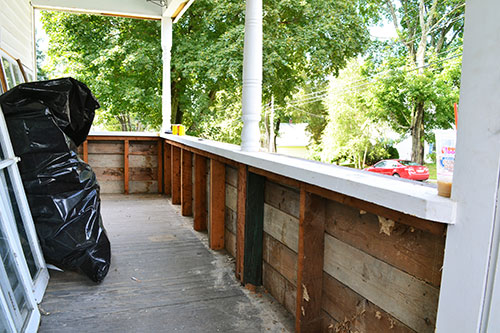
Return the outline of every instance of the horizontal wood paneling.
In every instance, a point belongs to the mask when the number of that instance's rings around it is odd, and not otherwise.
[[[155,182],[158,178],[158,168],[144,167],[129,167],[129,177],[130,181],[146,181],[155,180]]]
[[[443,260],[445,240],[445,235],[437,235],[422,231],[400,223],[394,223],[394,226],[385,229],[375,214],[361,212],[357,209],[346,206],[332,201],[328,201],[326,231],[331,235],[404,271],[437,287],[440,285],[441,271]]]
[[[266,263],[270,265],[278,272],[282,275],[291,283],[295,286],[297,285],[297,254],[281,243],[268,234],[264,232],[263,245],[263,258]]]
[[[99,180],[99,178],[98,177],[98,181],[100,188],[100,193],[103,194],[119,194],[124,193],[124,181],[122,180],[117,181],[107,180]]]
[[[131,155],[147,155],[156,156],[158,151],[158,147],[157,140],[151,141],[134,141],[132,140],[134,139],[130,140],[130,144],[129,151]]]
[[[410,275],[325,233],[325,254],[324,271],[365,298],[383,309],[414,330],[421,332],[434,332],[439,291],[438,289]]]
[[[299,220],[295,217],[287,214],[274,207],[264,203],[264,231],[296,252],[298,251],[298,238]]]
[[[157,156],[151,155],[131,155],[130,153],[129,158],[129,167],[131,168],[138,167],[147,168],[145,167],[152,168],[157,168],[158,166],[158,160]]]
[[[269,292],[279,303],[283,305],[286,310],[290,312],[291,315],[295,316],[296,296],[296,287],[280,274],[269,265],[265,261],[263,264],[263,285]]]
[[[237,188],[233,186],[226,183],[225,194],[225,206],[236,212],[237,210],[237,201],[238,197],[237,192]]]
[[[89,153],[88,158],[88,164],[93,168],[97,167],[101,167],[105,168],[107,167],[111,168],[124,167],[124,157],[122,153],[122,155],[114,154],[109,154],[104,156],[99,154]]]
[[[284,212],[297,218],[299,218],[300,198],[300,194],[298,190],[269,181],[266,182],[265,198],[265,202],[270,205]]]
[[[92,167],[92,169],[96,175],[97,178],[99,182],[106,181],[115,181],[119,180],[123,181],[124,177],[124,168],[115,168],[105,167],[107,168],[99,167]]]
[[[124,150],[124,145],[123,141],[98,141],[88,140],[88,148],[89,154],[97,154],[101,155],[108,154],[115,154],[123,156]]]
[[[332,277],[328,274],[324,273],[323,278],[323,289],[322,308],[335,320],[329,324],[333,324],[332,332],[336,332],[337,329],[342,332],[349,328],[352,331],[376,333],[392,332],[397,333],[409,333],[414,331],[386,312],[382,309],[364,298]]]
[[[157,181],[130,181],[129,184],[129,193],[157,193],[158,187]]]

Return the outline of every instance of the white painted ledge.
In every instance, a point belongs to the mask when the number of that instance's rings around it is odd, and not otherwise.
[[[89,132],[88,136],[94,136],[115,137],[148,137],[157,138],[160,136],[158,132],[143,132],[121,131],[108,131],[110,132],[105,131],[99,132],[101,131],[93,131]]]
[[[449,199],[438,196],[436,188],[413,182],[334,165],[263,152],[244,152],[240,150],[240,146],[196,138],[196,137],[161,134],[160,137],[176,142],[258,168],[330,190],[424,219],[436,222],[451,224],[455,223],[456,203]]]

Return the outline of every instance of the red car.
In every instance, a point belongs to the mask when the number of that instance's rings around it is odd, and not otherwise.
[[[406,160],[383,160],[370,167],[363,169],[366,171],[374,172],[387,175],[409,179],[422,181],[429,179],[429,171],[426,166],[422,166],[414,162]]]

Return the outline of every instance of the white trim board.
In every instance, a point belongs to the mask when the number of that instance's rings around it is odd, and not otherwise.
[[[161,137],[242,163],[343,194],[424,219],[442,223],[453,224],[455,220],[456,203],[449,199],[438,196],[437,189],[413,182],[338,166],[280,155],[261,152],[242,152],[240,146],[224,143],[216,142],[188,136],[178,136],[161,133]]]

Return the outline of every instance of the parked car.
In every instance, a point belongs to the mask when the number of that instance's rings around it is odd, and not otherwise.
[[[427,167],[411,161],[405,160],[383,160],[378,162],[374,165],[363,170],[392,176],[421,181],[429,179],[429,171]]]

